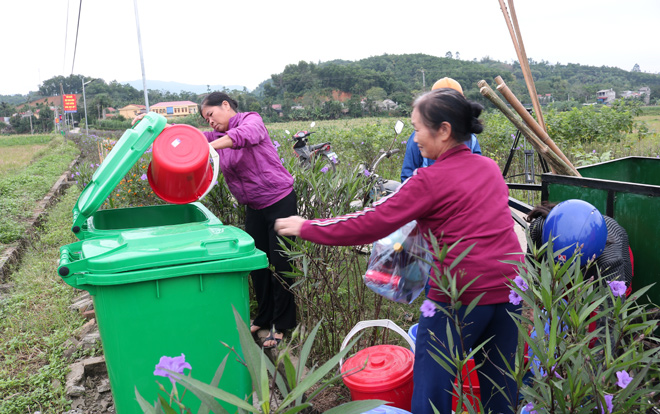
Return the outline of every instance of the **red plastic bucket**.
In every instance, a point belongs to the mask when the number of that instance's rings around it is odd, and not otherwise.
[[[387,405],[405,410],[410,412],[413,389],[413,375],[414,353],[409,349],[394,345],[377,345],[361,350],[344,362],[340,361],[340,365],[344,384],[350,389],[351,401],[375,399],[390,401]],[[392,321],[388,320],[360,321],[349,333],[342,344],[342,349],[344,349],[350,338],[361,329],[372,326],[378,326],[387,327],[394,330],[403,336],[414,349],[414,344],[408,335]]]
[[[155,140],[153,146],[153,158],[148,168],[147,177],[151,188],[158,197],[170,203],[177,204],[185,204],[199,200],[208,193],[217,179],[217,155],[201,132],[192,126],[181,124],[165,128]],[[209,155],[214,155],[215,169],[213,169],[209,160]]]
[[[349,388],[352,401],[361,400],[378,399],[389,401],[388,405],[410,411],[413,388],[413,367],[414,355],[409,349],[394,345],[377,345],[361,350],[342,365],[342,373],[357,372],[343,377],[344,384]],[[366,364],[366,368],[360,370]]]
[[[475,368],[475,363],[473,359],[469,359],[463,368],[462,372],[463,384],[462,389],[464,396],[477,412],[480,412],[478,408],[478,404],[476,404],[472,395],[480,400],[480,387],[477,372]],[[452,410],[457,413],[458,400],[455,395],[452,398]],[[463,407],[463,412],[468,412],[464,402]],[[456,386],[458,382],[457,378],[454,383]],[[470,383],[473,387],[471,392]]]

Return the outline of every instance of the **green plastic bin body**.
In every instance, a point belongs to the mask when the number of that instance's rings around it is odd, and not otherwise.
[[[165,122],[162,116],[150,112],[136,128],[126,131],[81,194],[73,210],[74,221],[72,230],[80,240],[60,248],[59,274],[66,283],[76,288],[86,290],[92,295],[116,410],[118,414],[142,413],[135,394],[136,388],[145,399],[153,404],[161,393],[156,380],[171,392],[171,384],[168,378],[153,375],[156,365],[162,356],[175,357],[183,354],[192,367],[191,374],[196,379],[206,383],[211,382],[220,363],[230,351],[222,343],[229,344],[242,356],[233,309],[249,324],[248,276],[251,271],[269,266],[266,255],[255,248],[253,239],[240,229],[225,225],[200,203],[105,210],[97,210],[164,127]],[[248,371],[230,355],[218,387],[241,398],[251,397],[252,387]],[[183,401],[195,413],[201,403],[191,392],[187,392]],[[235,407],[223,403],[228,412],[236,412]]]
[[[156,379],[170,391],[169,379],[154,376],[153,371],[161,356],[177,357],[183,353],[192,367],[192,377],[209,384],[218,366],[229,351],[221,342],[231,345],[242,355],[233,311],[234,307],[245,323],[249,324],[248,276],[251,271],[268,266],[266,254],[255,249],[253,239],[241,230],[230,226],[197,224],[155,227],[119,232],[112,236],[83,240],[62,247],[58,272],[64,281],[74,287],[86,290],[92,295],[116,410],[119,414],[142,413],[135,397],[135,387],[147,401],[155,402],[159,392]],[[251,396],[252,386],[247,369],[231,355],[227,361],[219,387],[232,394],[243,398]],[[184,401],[195,413],[201,404],[192,393],[187,393]],[[229,412],[234,412],[236,407],[224,405]]]
[[[578,168],[582,177],[571,177],[545,173],[542,177],[542,201],[558,202],[569,199],[580,199],[591,203],[603,213],[615,219],[627,232],[634,259],[633,291],[641,287],[656,283],[648,292],[649,299],[657,306],[660,302],[660,246],[660,159],[643,157],[629,157]]]

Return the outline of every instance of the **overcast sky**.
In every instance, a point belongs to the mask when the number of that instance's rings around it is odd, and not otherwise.
[[[444,58],[446,51],[459,52],[462,60],[480,59],[485,56],[508,62],[518,59],[497,0],[409,0],[403,1],[373,0],[262,0],[137,0],[147,86],[150,79],[195,84],[243,85],[252,90],[273,74],[282,72],[285,66],[302,60],[316,63],[335,59],[354,60],[385,54],[422,53]],[[86,0],[82,2],[76,45],[80,0],[1,0],[0,12],[0,94],[24,94],[37,89],[40,83],[55,76],[77,74],[122,82],[142,79],[134,0]],[[660,73],[660,0],[516,0],[514,4],[528,57],[553,63],[610,66],[630,70],[638,63],[643,72]]]

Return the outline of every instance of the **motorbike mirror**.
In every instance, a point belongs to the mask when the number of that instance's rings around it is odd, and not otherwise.
[[[404,125],[404,124],[401,120],[397,120],[397,121],[394,128],[396,135],[398,135],[402,132]]]
[[[311,122],[310,127],[311,128],[315,126],[315,122]]]

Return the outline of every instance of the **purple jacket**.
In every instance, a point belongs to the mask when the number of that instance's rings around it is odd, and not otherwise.
[[[232,148],[218,150],[220,167],[230,191],[240,204],[244,204],[253,209],[262,209],[272,205],[287,196],[293,190],[293,177],[283,165],[260,115],[255,112],[238,113],[229,120],[228,130],[224,133],[213,131],[203,132],[209,143],[225,135],[229,135],[233,142]]]

